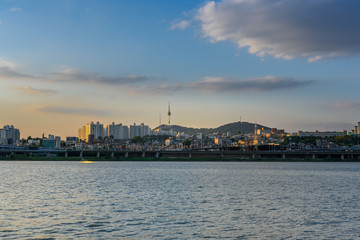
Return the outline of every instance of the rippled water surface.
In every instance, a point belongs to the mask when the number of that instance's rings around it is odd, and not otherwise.
[[[99,162],[91,164],[83,164],[76,162],[0,162],[0,239],[201,239],[205,238],[216,239],[360,239],[360,163],[293,163],[195,162]]]

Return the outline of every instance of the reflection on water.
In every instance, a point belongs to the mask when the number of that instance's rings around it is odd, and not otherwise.
[[[79,162],[82,163],[88,164],[91,163],[96,163],[93,161],[83,160]]]
[[[225,238],[236,239],[278,239],[282,238],[297,239],[353,239],[360,238],[360,163],[256,163],[138,162],[98,162],[91,164],[78,164],[78,162],[0,162],[0,239],[148,239],[152,238],[167,239]]]

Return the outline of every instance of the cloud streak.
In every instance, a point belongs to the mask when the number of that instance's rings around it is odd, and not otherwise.
[[[54,83],[86,83],[114,87],[119,86],[129,94],[132,95],[146,94],[155,95],[172,94],[183,91],[197,91],[207,94],[227,92],[260,91],[264,92],[277,91],[285,89],[294,89],[315,83],[310,80],[297,80],[292,78],[286,77],[268,76],[256,78],[240,79],[232,79],[221,77],[205,77],[202,81],[188,82],[173,82],[155,79],[142,75],[132,75],[113,77],[103,76],[93,73],[71,70],[65,70],[61,72],[53,73],[46,77],[37,77],[30,75],[21,73],[8,67],[0,67],[0,79],[30,80]],[[23,90],[30,94],[42,93],[40,89],[33,89],[28,87]],[[44,88],[44,93],[47,91]]]
[[[124,85],[135,84],[143,82],[150,80],[149,77],[142,75],[129,75],[113,77],[103,76],[99,76],[98,74],[94,73],[87,72],[74,70],[68,69],[61,72],[51,73],[50,80],[57,82],[69,82],[92,83],[98,84],[119,85]]]
[[[223,78],[206,77],[203,81],[197,82],[190,84],[189,89],[196,89],[200,91],[211,93],[226,92],[249,91],[271,91],[296,88],[308,85],[313,83],[315,81],[306,80],[308,81],[301,81],[290,78],[270,76],[265,76],[267,77],[246,79],[235,80]]]
[[[65,107],[57,106],[42,106],[37,109],[37,110],[41,112],[48,113],[64,114],[73,115],[77,115],[96,116],[100,116],[102,117],[111,115],[111,112],[105,110],[88,108]]]
[[[266,92],[277,91],[287,89],[292,89],[301,87],[309,85],[315,82],[311,80],[302,80],[302,81],[291,78],[270,76],[266,76],[261,78],[237,79],[229,79],[221,77],[207,77],[200,81],[194,82],[190,82],[183,84],[166,84],[158,86],[143,86],[132,91],[133,94],[150,94],[155,95],[168,94],[172,94],[176,92],[185,91],[198,91],[207,94],[214,94],[226,92],[234,92],[257,91]]]
[[[360,110],[360,103],[356,102],[346,101],[337,101],[339,102],[334,102],[330,104],[330,108],[333,110]]]
[[[41,89],[33,88],[29,86],[25,86],[27,87],[15,87],[12,89],[19,91],[24,94],[28,95],[37,96],[52,96],[58,93],[58,91],[49,89]]]
[[[202,34],[212,42],[229,41],[233,42],[240,48],[248,48],[249,53],[262,57],[269,55],[279,58],[291,60],[296,57],[305,57],[310,62],[333,58],[356,55],[360,53],[360,33],[359,29],[360,21],[359,15],[360,3],[356,0],[309,0],[293,1],[275,0],[271,1],[265,0],[223,0],[218,2],[208,1],[197,11],[196,18],[200,23]]]
[[[0,61],[0,79],[6,80],[10,79],[21,80],[28,80],[30,79],[38,81],[57,83],[67,82],[74,83],[87,83],[94,84],[117,85],[128,85],[139,84],[151,80],[151,78],[144,75],[129,75],[113,77],[105,76],[101,76],[95,73],[80,71],[69,69],[59,72],[52,73],[47,76],[39,76],[39,77],[27,74],[22,73],[16,70],[12,67],[10,62]]]
[[[162,95],[173,94],[187,89],[187,85],[175,83],[165,83],[158,85],[148,85],[138,86],[131,89],[127,92],[131,95],[139,95],[143,94],[156,95]]]
[[[0,66],[0,79],[33,79],[34,77],[34,76],[26,74],[21,73],[17,71],[10,67],[10,65],[8,66]]]

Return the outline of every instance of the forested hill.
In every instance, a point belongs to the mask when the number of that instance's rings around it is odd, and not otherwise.
[[[216,128],[197,128],[185,127],[177,125],[173,125],[172,124],[171,129],[188,134],[192,135],[200,132],[204,134],[211,134],[216,132],[221,134],[225,133],[230,132],[233,134],[235,134],[239,132],[244,133],[242,134],[254,133],[255,125],[254,123],[244,122],[233,122],[235,123],[230,123],[220,126]],[[257,129],[272,130],[269,127],[257,124]],[[156,129],[169,130],[169,127],[166,125],[162,125],[154,129]]]

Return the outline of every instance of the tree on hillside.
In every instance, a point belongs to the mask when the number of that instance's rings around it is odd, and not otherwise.
[[[186,146],[190,146],[191,144],[191,140],[189,139],[185,139],[183,142],[184,145]]]
[[[136,136],[132,138],[131,142],[134,143],[143,143],[144,142],[142,137],[138,136]]]

